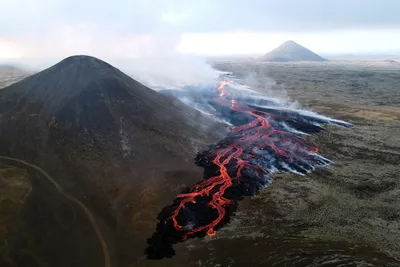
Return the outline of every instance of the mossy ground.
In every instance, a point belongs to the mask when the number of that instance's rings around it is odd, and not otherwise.
[[[0,168],[0,250],[4,249],[5,243],[5,239],[7,232],[7,228],[17,214],[25,199],[27,195],[30,191],[31,186],[29,182],[27,171],[23,169],[12,167],[6,167],[4,168]]]

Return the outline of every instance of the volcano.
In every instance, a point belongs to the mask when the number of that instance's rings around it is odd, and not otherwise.
[[[145,237],[141,240],[141,233],[146,232],[148,221],[155,220],[159,203],[163,203],[177,193],[176,188],[183,183],[193,183],[202,178],[202,170],[192,163],[196,152],[202,145],[212,143],[224,135],[225,127],[177,100],[159,93],[139,83],[104,61],[88,56],[72,56],[45,70],[27,78],[0,91],[0,163],[28,168],[32,189],[20,213],[20,218],[8,230],[8,253],[3,257],[0,266],[36,266],[35,259],[39,258],[49,266],[111,266],[128,266],[142,250],[132,250],[145,244]]]
[[[328,60],[316,54],[310,50],[306,48],[291,40],[285,42],[270,52],[261,57],[260,60],[264,61],[277,62],[282,62],[303,61],[326,61]]]

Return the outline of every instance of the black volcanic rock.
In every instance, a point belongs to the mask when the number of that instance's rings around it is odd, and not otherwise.
[[[260,58],[263,61],[278,62],[305,61],[327,61],[326,59],[318,55],[306,48],[302,46],[291,40],[285,42],[281,45],[275,49]]]
[[[179,191],[179,186],[201,180],[203,171],[192,163],[197,149],[220,138],[225,128],[179,101],[163,95],[146,87],[105,62],[89,56],[72,56],[41,72],[27,78],[0,91],[0,155],[21,159],[32,163],[44,169],[64,190],[83,203],[93,214],[107,244],[113,266],[129,266],[135,258],[141,257],[147,236],[152,233],[158,210]],[[35,259],[39,258],[49,266],[104,266],[103,254],[94,230],[81,208],[58,193],[54,186],[35,171],[29,169],[33,189],[21,212],[21,219],[9,228],[9,252],[6,259],[12,258],[15,266],[36,266]]]

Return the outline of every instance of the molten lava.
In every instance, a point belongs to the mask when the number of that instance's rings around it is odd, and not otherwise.
[[[197,155],[196,163],[205,169],[205,176],[204,180],[189,188],[177,196],[173,204],[163,209],[159,216],[160,222],[157,227],[156,233],[148,240],[149,246],[146,250],[148,258],[157,259],[174,256],[172,245],[192,237],[214,236],[217,230],[229,221],[230,217],[236,209],[239,201],[245,196],[253,196],[272,181],[269,175],[275,172],[294,172],[300,174],[308,173],[318,166],[323,166],[329,164],[328,160],[317,154],[318,149],[303,138],[305,132],[310,133],[317,132],[322,129],[318,125],[322,120],[284,111],[269,111],[264,107],[253,106],[231,98],[228,88],[232,81],[222,81],[218,87],[215,97],[209,98],[209,103],[218,111],[222,118],[229,121],[234,125],[227,137],[206,151]]]

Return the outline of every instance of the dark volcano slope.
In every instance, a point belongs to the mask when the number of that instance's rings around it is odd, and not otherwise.
[[[85,56],[72,56],[54,66],[0,91],[0,156],[12,157],[32,163],[47,172],[50,178],[46,180],[42,173],[28,167],[33,190],[28,197],[15,223],[9,227],[8,248],[1,256],[0,266],[107,266],[104,248],[101,244],[88,214],[92,215],[106,245],[112,266],[128,266],[138,257],[142,255],[146,237],[152,232],[159,208],[180,190],[179,186],[192,183],[202,178],[202,170],[193,163],[196,150],[205,144],[212,143],[224,135],[224,128],[179,101],[151,90],[110,65],[96,58]],[[64,193],[54,185],[59,185]]]

